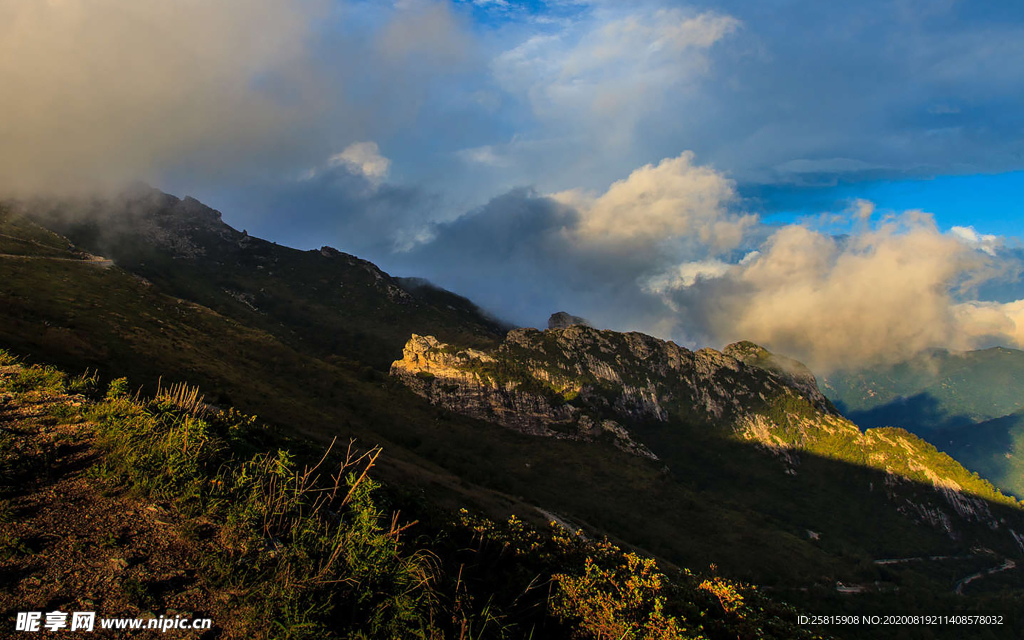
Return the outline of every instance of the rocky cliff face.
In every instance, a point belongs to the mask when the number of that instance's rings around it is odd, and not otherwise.
[[[881,491],[907,518],[940,529],[954,540],[960,539],[962,527],[980,524],[994,531],[1001,526],[986,506],[986,500],[1017,504],[976,478],[932,446],[901,430],[879,429],[863,432],[839,414],[818,388],[813,375],[804,365],[746,341],[730,345],[720,352],[709,348],[693,351],[643,334],[603,331],[579,324],[545,331],[516,328],[497,349],[484,351],[454,347],[429,336],[414,336],[406,343],[402,359],[393,362],[390,373],[435,405],[532,435],[588,441],[605,439],[624,451],[654,460],[670,461],[673,451],[649,448],[638,434],[652,426],[674,429],[698,429],[707,434],[750,443],[775,460],[784,474],[800,476],[802,454],[832,458],[885,472],[884,481],[859,488],[866,493]],[[932,488],[921,494],[921,485]]]
[[[818,392],[812,375],[796,386],[790,374],[748,362],[726,353],[704,348],[696,352],[642,334],[601,331],[579,323],[545,331],[522,329],[510,331],[501,347],[489,353],[442,344],[433,337],[413,336],[404,349],[403,358],[394,362],[390,372],[432,403],[529,434],[590,440],[610,436],[618,447],[653,459],[658,457],[630,435],[627,425],[645,421],[666,423],[674,419],[705,424],[731,424],[780,395],[799,395],[823,413],[835,413],[828,401]]]
[[[813,400],[815,406],[826,406],[830,414],[836,412],[830,401],[826,399],[818,387],[816,378],[809,368],[799,361],[777,354],[772,353],[765,348],[748,341],[741,341],[727,346],[723,351],[725,355],[733,357],[748,365],[768,370],[774,372],[780,379],[806,397]]]
[[[625,428],[613,420],[596,417],[566,401],[565,396],[554,393],[540,379],[512,378],[502,353],[495,357],[474,349],[460,350],[438,341],[433,336],[419,336],[414,334],[404,348],[403,358],[392,363],[391,374],[399,378],[416,393],[449,410],[497,423],[525,434],[582,440],[595,440],[601,437],[609,438],[619,449],[654,460],[658,458],[648,448],[632,439]]]
[[[572,315],[563,311],[554,313],[550,316],[547,325],[547,329],[563,329],[575,325],[579,325],[592,326],[587,320],[581,317]]]

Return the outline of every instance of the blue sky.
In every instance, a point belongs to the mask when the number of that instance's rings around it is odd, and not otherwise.
[[[958,225],[970,224],[985,232],[1019,240],[1024,234],[1024,170],[994,174],[939,175],[927,178],[896,180],[879,180],[838,184],[817,188],[765,185],[748,185],[746,190],[754,205],[763,207],[768,218],[789,221],[826,210],[842,209],[850,200],[861,198],[875,202],[879,208],[895,210],[921,209],[934,214],[937,224],[945,229]]]
[[[1013,1],[873,0],[858,2],[723,0],[613,2],[602,0],[230,0],[166,4],[108,0],[0,5],[0,80],[18,99],[0,105],[0,191],[29,192],[109,188],[139,178],[178,195],[193,195],[221,210],[231,225],[300,249],[331,245],[372,260],[391,272],[430,278],[516,323],[541,325],[549,313],[564,309],[611,328],[643,330],[693,346],[756,339],[823,367],[895,357],[930,347],[1024,346],[1024,288],[1021,283],[1024,175],[1024,5]]]

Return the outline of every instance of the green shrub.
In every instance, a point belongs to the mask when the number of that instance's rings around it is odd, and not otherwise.
[[[165,395],[143,402],[128,398],[124,381],[115,381],[103,402],[91,409],[90,416],[98,425],[98,445],[105,450],[103,476],[145,496],[170,501],[182,515],[206,517],[220,524],[220,536],[225,557],[214,563],[219,580],[244,584],[251,606],[281,627],[283,637],[329,637],[336,626],[375,637],[433,637],[433,575],[431,558],[426,552],[406,552],[399,538],[403,528],[385,516],[372,497],[378,486],[367,474],[380,450],[357,455],[351,447],[333,474],[299,466],[291,452],[281,449],[244,457],[249,434],[255,430],[255,418],[228,411],[198,417],[193,394],[175,394],[180,402]]]
[[[51,366],[32,365],[20,369],[13,378],[8,380],[6,388],[16,393],[22,393],[34,391],[58,394],[66,392],[67,377],[62,371]]]
[[[658,572],[654,560],[641,558],[633,553],[627,553],[617,562],[608,568],[591,557],[586,558],[582,572],[578,574],[558,574],[552,577],[557,586],[551,605],[553,614],[560,619],[574,622],[577,637],[615,638],[621,640],[638,640],[642,638],[654,638],[668,640],[692,638],[676,617],[666,613],[667,600],[663,592],[665,576]]]
[[[114,400],[126,397],[128,394],[128,383],[127,378],[122,377],[114,380],[109,384],[106,396],[107,401]]]
[[[80,421],[81,416],[78,408],[69,402],[51,404],[47,410],[48,414],[54,418],[60,423],[66,424]]]
[[[687,570],[662,572],[654,560],[625,551],[605,540],[589,540],[579,532],[572,533],[552,522],[548,531],[539,531],[514,517],[504,524],[473,517],[463,510],[456,527],[473,533],[473,543],[461,543],[472,548],[474,562],[486,566],[487,583],[499,596],[505,588],[512,596],[503,607],[505,630],[517,628],[522,638],[534,624],[543,624],[550,629],[555,622],[562,624],[564,630],[554,637],[677,640],[701,638],[712,640],[740,638],[782,639],[810,639],[818,636],[796,625],[796,610],[764,598],[755,588],[712,575],[700,577]],[[532,588],[535,594],[532,601],[526,597]],[[545,615],[537,616],[538,607]]]
[[[69,380],[67,384],[67,391],[72,394],[89,395],[95,393],[98,382],[98,373],[94,371],[91,375],[88,370],[83,373]]]

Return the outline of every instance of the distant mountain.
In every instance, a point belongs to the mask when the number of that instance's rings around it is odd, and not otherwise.
[[[968,352],[930,351],[904,363],[821,377],[821,388],[847,418],[863,427],[895,426],[905,429],[926,439],[970,468],[993,481],[997,486],[1018,496],[1024,495],[1024,440],[1019,448],[1017,443],[1024,433],[1021,412],[1024,407],[1024,351],[1000,347]]]
[[[920,435],[934,431],[975,424],[1010,414],[1024,406],[1024,351],[1000,347],[959,353],[933,349],[903,363],[823,376],[820,381],[823,391],[847,417],[863,427],[898,426]]]
[[[992,481],[996,486],[1019,497],[1024,497],[1024,409],[1011,414],[980,423],[950,430],[934,436],[937,446],[948,452],[968,468],[976,471]]]
[[[425,280],[392,278],[371,263],[329,247],[304,252],[253,237],[224,223],[219,212],[190,197],[181,199],[144,185],[138,185],[117,197],[108,199],[21,202],[17,209],[40,224],[64,236],[81,249],[110,258],[121,267],[161,287],[166,292],[198,303],[274,334],[294,346],[323,355],[339,355],[385,369],[412,332],[428,330],[453,339],[481,345],[496,343],[508,329],[464,298],[430,285]]]

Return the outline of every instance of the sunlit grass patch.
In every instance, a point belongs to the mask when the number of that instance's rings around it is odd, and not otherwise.
[[[28,367],[23,367],[12,377],[7,380],[6,385],[8,390],[17,393],[33,391],[55,394],[65,393],[67,386],[67,377],[65,373],[55,367],[49,366],[33,365]]]
[[[98,424],[98,444],[106,452],[102,476],[143,496],[170,502],[182,518],[204,518],[219,525],[218,545],[222,552],[208,564],[213,580],[244,586],[250,604],[261,616],[289,630],[287,637],[325,637],[339,600],[347,602],[344,616],[348,625],[363,628],[375,637],[430,637],[433,567],[429,554],[415,550],[406,551],[399,535],[405,529],[376,505],[373,495],[378,485],[367,475],[380,449],[358,452],[353,446],[328,470],[328,455],[313,467],[302,465],[284,448],[246,456],[245,434],[258,429],[253,418],[231,411],[208,411],[196,389],[177,384],[147,401],[129,397],[125,380],[116,380],[89,415]]]

